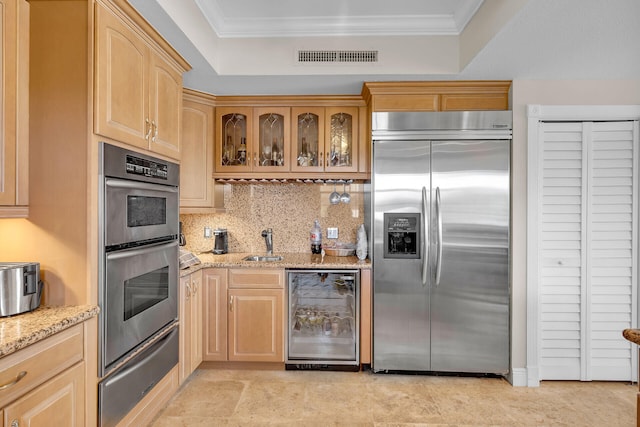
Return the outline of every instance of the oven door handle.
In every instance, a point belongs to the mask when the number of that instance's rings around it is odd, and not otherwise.
[[[164,243],[138,248],[128,249],[120,251],[108,253],[106,255],[106,260],[113,260],[125,258],[157,252],[170,248],[178,246],[178,240],[174,240],[169,243]]]
[[[117,188],[131,189],[140,190],[147,190],[164,192],[169,193],[178,193],[178,187],[166,185],[157,184],[149,183],[145,183],[134,181],[123,180],[119,179],[107,178],[105,182],[106,187]]]

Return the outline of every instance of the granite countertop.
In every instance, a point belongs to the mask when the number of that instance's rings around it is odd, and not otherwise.
[[[0,357],[6,356],[63,330],[96,316],[99,312],[99,307],[94,305],[79,305],[81,306],[40,307],[34,311],[13,316],[0,318]]]
[[[194,272],[203,268],[236,268],[240,267],[279,268],[309,268],[370,269],[372,264],[369,259],[361,261],[355,256],[340,257],[334,256],[325,256],[323,260],[320,255],[316,255],[308,253],[279,253],[273,254],[282,256],[284,260],[272,262],[244,261],[242,259],[248,255],[265,255],[261,253],[231,253],[218,255],[211,253],[194,254],[200,259],[201,263],[182,270],[180,275],[184,276]]]
[[[624,329],[622,333],[623,337],[629,341],[630,341],[636,344],[640,345],[640,329]]]

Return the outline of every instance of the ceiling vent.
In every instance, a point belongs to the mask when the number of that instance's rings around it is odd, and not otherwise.
[[[378,62],[378,50],[367,50],[363,51],[357,50],[300,50],[298,53],[298,63],[369,63]]]

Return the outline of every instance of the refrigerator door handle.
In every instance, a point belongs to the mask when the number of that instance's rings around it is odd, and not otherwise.
[[[422,214],[423,218],[422,249],[423,256],[422,263],[422,283],[423,287],[426,286],[428,279],[428,259],[429,261],[428,252],[429,247],[428,236],[428,225],[429,223],[427,215],[428,207],[427,196],[427,192],[426,187],[422,187]]]
[[[435,284],[437,287],[440,283],[442,262],[443,230],[442,224],[441,205],[440,189],[438,186],[436,189],[436,209],[437,231],[437,243],[436,271]]]

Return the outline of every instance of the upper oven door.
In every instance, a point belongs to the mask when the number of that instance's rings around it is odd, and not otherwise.
[[[103,300],[104,342],[103,366],[107,368],[141,343],[178,318],[177,300],[178,284],[178,240],[168,243],[139,247],[106,253],[106,274]]]
[[[112,178],[105,178],[105,246],[121,245],[136,242],[157,240],[169,236],[177,236],[179,231],[179,196],[178,187]]]

